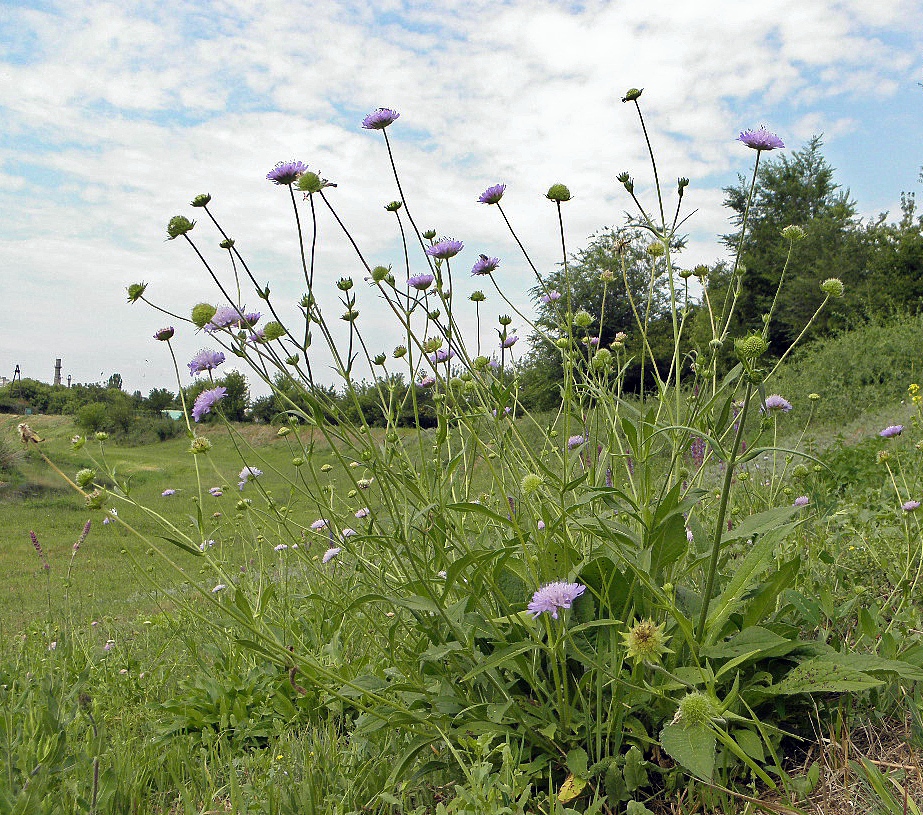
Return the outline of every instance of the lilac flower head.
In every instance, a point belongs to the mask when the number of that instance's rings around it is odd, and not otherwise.
[[[215,585],[211,591],[213,592],[211,593],[217,593],[227,588],[226,584],[218,583],[220,584]]]
[[[378,108],[363,119],[362,126],[364,129],[375,130],[383,130],[399,118],[400,114],[392,109],[386,108]]]
[[[584,444],[587,440],[581,435],[575,435],[568,438],[567,443],[568,449],[572,450]]]
[[[549,292],[541,297],[541,302],[545,304],[549,304],[560,299],[562,295],[556,290],[550,290]]]
[[[356,519],[363,519],[367,517],[370,513],[369,509],[366,507],[359,509],[355,514]]]
[[[792,411],[792,405],[785,399],[777,394],[772,394],[766,398],[764,406],[760,410],[766,413],[777,411],[786,412]]]
[[[348,527],[341,530],[341,536],[345,539],[356,535],[358,533],[353,529]]]
[[[263,472],[256,467],[246,466],[240,471],[239,480],[245,483],[262,476]]]
[[[799,507],[803,507],[808,505],[810,502],[809,496],[803,495],[796,498],[793,503],[793,506]]]
[[[519,337],[513,333],[501,341],[501,348],[506,349],[511,348],[518,341]]]
[[[227,388],[219,386],[213,389],[203,391],[195,400],[192,413],[195,422],[199,422],[203,416],[211,412],[211,409],[222,399],[227,395]]]
[[[175,495],[177,491],[175,489],[169,488],[165,489],[162,493],[162,497],[169,497]]]
[[[315,531],[319,531],[327,527],[327,521],[324,519],[318,519],[311,524],[311,528]]]
[[[334,558],[342,551],[341,547],[330,547],[324,554],[322,558],[322,563],[327,564]]]
[[[166,341],[172,338],[175,332],[175,330],[173,326],[163,328],[159,329],[153,336],[156,340],[161,341]]]
[[[463,241],[450,239],[444,239],[425,249],[426,254],[437,259],[448,259],[458,254],[464,247]]]
[[[472,275],[486,275],[491,273],[497,269],[500,263],[499,258],[494,257],[492,258],[485,255],[481,254],[472,268]]]
[[[426,273],[422,273],[417,275],[413,276],[408,279],[408,283],[411,287],[420,291],[425,291],[433,282],[435,278],[432,274]]]
[[[481,203],[490,205],[499,203],[506,189],[506,184],[499,183],[488,187],[478,198],[478,202]]]
[[[916,510],[921,506],[921,502],[916,500],[909,500],[902,505],[902,509],[906,512],[911,512]]]
[[[221,328],[227,327],[239,322],[242,310],[232,306],[220,306],[208,322],[204,327],[205,332],[212,333]]]
[[[540,531],[545,529],[546,525],[544,521],[540,519],[537,523],[537,529]]]
[[[454,352],[450,349],[439,349],[428,356],[428,358],[431,364],[447,363],[454,355]]]
[[[436,382],[435,377],[431,376],[424,376],[419,382],[419,386],[424,388],[432,386]]]
[[[777,135],[769,131],[762,125],[758,130],[747,130],[740,133],[738,140],[747,146],[758,151],[784,148],[784,144],[781,138]]]
[[[196,354],[191,361],[187,364],[190,371],[191,376],[207,371],[213,370],[225,361],[225,356],[223,352],[206,349],[203,349]]]
[[[216,486],[209,489],[209,493],[214,497],[220,497],[224,494],[221,488]]]
[[[890,438],[898,436],[903,432],[904,426],[902,425],[891,425],[879,432],[880,437],[886,438]]]
[[[295,182],[301,174],[307,171],[308,167],[300,161],[279,162],[267,175],[266,178],[276,184],[281,185],[289,185]]]
[[[558,609],[569,609],[576,598],[583,594],[586,587],[577,583],[568,583],[560,581],[547,584],[535,592],[532,599],[527,608],[534,618],[545,612],[550,613],[553,619],[558,619]]]

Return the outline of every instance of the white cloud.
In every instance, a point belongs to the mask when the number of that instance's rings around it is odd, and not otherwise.
[[[691,243],[681,262],[691,265],[723,253],[714,236],[727,228],[720,187],[753,159],[733,138],[739,129],[765,122],[793,143],[815,132],[844,139],[863,124],[863,100],[894,94],[920,68],[917,50],[899,38],[920,29],[921,11],[913,2],[777,2],[772,9],[723,0],[706,4],[668,3],[653,17],[647,4],[586,3],[581,10],[554,3],[293,3],[239,1],[219,5],[167,3],[149,7],[71,1],[50,12],[14,9],[11,25],[38,42],[28,62],[6,62],[0,102],[11,141],[2,151],[0,204],[8,215],[0,233],[0,250],[20,285],[0,357],[0,374],[17,361],[46,379],[47,359],[59,355],[81,367],[80,380],[118,367],[129,388],[169,384],[169,361],[139,364],[161,351],[148,338],[164,319],[123,304],[126,283],[152,280],[151,296],[184,313],[198,299],[213,299],[207,276],[181,241],[163,243],[165,222],[199,192],[212,192],[214,210],[288,314],[303,289],[286,192],[265,182],[264,175],[278,159],[301,158],[340,185],[329,196],[372,264],[402,262],[391,217],[381,206],[397,195],[380,135],[359,130],[358,119],[379,103],[400,109],[402,117],[390,131],[413,213],[419,225],[463,238],[468,246],[457,267],[459,293],[471,291],[466,272],[480,250],[502,255],[504,279],[531,286],[531,274],[495,210],[474,203],[480,190],[498,180],[508,183],[507,212],[542,271],[560,260],[554,209],[541,195],[553,181],[567,182],[576,196],[566,207],[569,248],[576,249],[599,227],[620,222],[629,202],[614,177],[627,168],[650,203],[649,159],[633,107],[619,101],[629,85],[646,86],[642,100],[665,191],[672,197],[678,174],[692,178],[686,201],[701,210],[690,223]],[[334,280],[362,269],[329,213],[319,211],[318,292],[336,309]],[[362,315],[383,348],[400,341],[381,308],[363,294]],[[223,262],[206,217],[192,235],[209,255]],[[202,338],[177,339],[183,352],[192,353]]]

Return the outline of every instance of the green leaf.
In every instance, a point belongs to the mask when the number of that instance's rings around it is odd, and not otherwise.
[[[702,724],[687,726],[682,723],[669,723],[660,732],[660,742],[662,747],[677,763],[702,780],[711,781],[715,763],[716,747],[716,737],[708,727]]]
[[[700,652],[702,656],[711,659],[733,659],[745,654],[754,654],[763,658],[783,656],[802,646],[801,642],[785,638],[768,629],[758,626],[751,626],[738,633],[726,641],[702,648]]]
[[[202,556],[203,552],[198,547],[180,539],[164,536],[157,536],[161,539],[172,544],[177,547],[196,556]]]
[[[638,747],[633,745],[626,754],[623,772],[626,786],[629,792],[633,792],[638,788],[646,786],[649,782],[648,774],[645,768],[642,754]]]
[[[567,767],[570,773],[581,778],[587,778],[588,758],[586,751],[582,748],[577,747],[567,753],[566,760]]]
[[[537,643],[530,641],[526,641],[511,645],[496,652],[462,677],[461,682],[467,682],[486,671],[500,666],[514,657],[538,647]]]
[[[733,732],[732,736],[743,752],[751,758],[761,762],[765,761],[765,754],[763,742],[759,735],[753,731],[748,729],[740,729]]]
[[[626,806],[626,815],[653,815],[655,814],[642,803],[631,799]]]
[[[797,665],[778,683],[764,688],[754,688],[752,691],[770,696],[789,695],[805,693],[862,691],[885,684],[881,681],[861,671],[837,663],[823,657],[815,657]]]
[[[801,563],[800,558],[796,557],[785,563],[767,580],[756,590],[754,595],[749,601],[744,612],[743,626],[755,625],[762,621],[767,614],[776,609],[778,595],[793,583],[799,572]]]
[[[733,540],[746,539],[772,531],[778,533],[782,524],[800,511],[801,507],[789,506],[774,508],[748,516],[738,525],[722,534],[722,545]],[[782,535],[776,539],[781,540],[786,536]]]

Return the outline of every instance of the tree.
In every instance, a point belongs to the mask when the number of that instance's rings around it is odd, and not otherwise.
[[[107,387],[111,389],[121,390],[123,382],[121,375],[118,373],[113,373],[108,380]]]
[[[147,400],[147,405],[148,409],[154,412],[158,412],[171,408],[175,402],[175,396],[170,390],[163,388],[155,388],[150,391]]]
[[[743,267],[742,286],[735,319],[731,326],[732,336],[762,326],[763,315],[770,313],[791,243],[781,234],[784,227],[795,224],[804,230],[804,238],[794,243],[784,283],[779,292],[769,331],[770,347],[778,355],[795,339],[823,300],[819,285],[825,278],[838,277],[847,282],[862,266],[856,205],[847,190],[842,190],[834,180],[834,170],[822,155],[822,138],[815,135],[800,151],[766,160],[760,167],[750,208],[740,261]],[[725,188],[725,203],[733,212],[732,221],[737,229],[723,238],[732,252],[737,250],[750,188],[749,179],[741,175],[736,186]],[[708,285],[712,303],[722,303],[729,277],[716,276]],[[831,318],[832,308],[818,320],[813,333],[823,331]]]

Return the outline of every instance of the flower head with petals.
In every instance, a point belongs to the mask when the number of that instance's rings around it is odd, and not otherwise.
[[[575,435],[568,438],[567,445],[568,449],[572,450],[584,444],[586,441],[585,437],[581,435]]]
[[[427,273],[423,273],[412,276],[408,280],[408,285],[419,291],[425,291],[434,281],[434,275]]]
[[[509,349],[518,341],[519,337],[514,334],[508,336],[501,341],[501,348],[505,349]]]
[[[778,411],[787,412],[792,410],[792,404],[778,394],[772,394],[766,398],[764,406],[760,410],[767,413]]]
[[[478,202],[481,203],[490,205],[499,203],[506,189],[506,184],[499,183],[488,187],[478,198]]]
[[[558,609],[570,609],[576,598],[583,594],[586,587],[577,583],[569,583],[560,581],[547,584],[536,591],[527,608],[534,618],[543,613],[550,613],[553,619],[558,619]]]
[[[322,563],[327,564],[334,558],[342,551],[341,547],[330,547],[324,554],[322,558]]]
[[[541,302],[545,304],[549,304],[558,300],[562,297],[561,293],[556,290],[551,290],[546,294],[541,297]]]
[[[278,185],[289,185],[295,182],[301,174],[307,171],[308,166],[299,161],[279,162],[266,176],[267,179]]]
[[[906,512],[911,512],[916,510],[921,506],[921,502],[916,500],[909,500],[902,505],[902,509]]]
[[[762,125],[758,130],[747,130],[740,133],[738,140],[747,146],[758,151],[778,149],[784,148],[784,144],[781,138],[777,135],[769,131]]]
[[[472,275],[486,275],[491,273],[497,269],[500,263],[499,258],[494,257],[492,258],[485,255],[481,254],[473,266],[471,271]]]
[[[205,390],[196,397],[192,411],[192,415],[195,422],[200,422],[204,415],[208,414],[217,403],[227,395],[227,388],[219,386],[213,389]]]
[[[190,371],[191,376],[207,371],[213,370],[225,361],[225,356],[223,352],[206,349],[203,349],[197,353],[187,365]]]
[[[893,425],[887,427],[880,431],[879,436],[885,438],[892,438],[901,435],[904,429],[904,425]]]
[[[463,241],[450,239],[444,239],[425,249],[426,254],[437,259],[448,259],[458,254],[464,247]]]
[[[383,130],[399,118],[401,114],[391,109],[382,107],[377,109],[365,117],[362,122],[362,128],[372,130]]]

